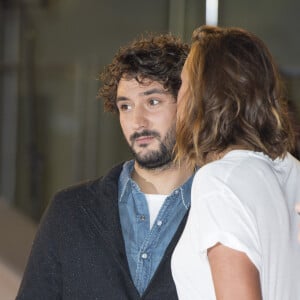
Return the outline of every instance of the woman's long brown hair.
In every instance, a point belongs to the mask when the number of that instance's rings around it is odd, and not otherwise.
[[[293,148],[294,136],[288,116],[287,103],[283,95],[282,83],[277,68],[269,51],[263,42],[255,35],[239,28],[224,28],[208,26],[203,26],[193,32],[192,46],[185,65],[185,69],[188,75],[188,88],[183,98],[179,102],[177,122],[177,143],[175,149],[179,160],[188,158],[190,163],[205,164],[211,155],[217,155],[232,148],[241,148],[262,152],[272,158],[282,157]]]

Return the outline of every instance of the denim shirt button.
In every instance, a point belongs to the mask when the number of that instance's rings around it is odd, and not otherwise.
[[[141,221],[145,221],[146,219],[145,215],[140,215],[139,218]]]
[[[161,226],[163,222],[160,220],[159,221],[158,220],[156,224],[158,225],[156,226]]]
[[[178,194],[180,192],[177,190],[175,190],[175,194]]]
[[[143,259],[147,259],[148,256],[147,253],[143,253],[141,256]]]

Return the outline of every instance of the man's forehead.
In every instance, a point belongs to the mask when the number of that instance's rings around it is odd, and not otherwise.
[[[165,93],[169,93],[168,89],[165,88],[162,83],[149,78],[145,78],[141,79],[133,77],[129,78],[130,77],[122,77],[119,82],[118,87],[118,89],[122,86],[130,85],[148,90],[155,90],[152,92]]]
[[[159,81],[152,78],[146,77],[141,75],[131,74],[123,74],[121,78],[120,77],[120,81],[124,80],[127,81],[136,81],[138,84],[147,86],[153,84],[158,84],[162,86],[164,85]]]
[[[137,80],[134,78],[129,79],[127,78],[122,78],[119,82],[118,88],[117,91],[117,101],[125,101],[129,99],[132,99],[137,96],[140,97],[145,97],[153,95],[169,95],[173,97],[169,90],[165,89],[163,85],[160,82],[149,79],[148,80],[144,80],[141,82]]]

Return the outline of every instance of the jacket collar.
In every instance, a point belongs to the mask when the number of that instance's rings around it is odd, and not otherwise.
[[[90,197],[89,201],[84,202],[81,207],[88,216],[102,240],[104,241],[104,245],[112,254],[112,256],[123,273],[125,279],[127,276],[127,281],[135,290],[135,287],[131,279],[130,273],[128,265],[123,237],[121,227],[118,208],[118,181],[122,168],[123,163],[110,170],[106,176],[94,181],[89,185]]]

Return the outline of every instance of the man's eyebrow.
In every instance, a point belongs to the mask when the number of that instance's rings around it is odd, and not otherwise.
[[[170,92],[168,91],[163,89],[157,88],[152,88],[154,89],[147,90],[140,93],[141,96],[146,96],[154,94],[167,94]],[[129,100],[129,98],[124,96],[120,96],[116,98],[116,102],[125,101]]]
[[[116,98],[116,102],[120,101],[124,101],[128,100],[128,98],[123,96],[120,96]]]
[[[155,88],[148,90],[144,92],[142,92],[142,95],[146,95],[157,94],[165,94],[169,93],[169,92],[163,89],[158,88]]]

